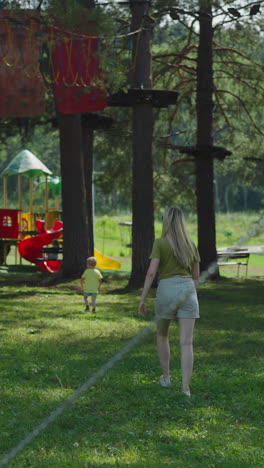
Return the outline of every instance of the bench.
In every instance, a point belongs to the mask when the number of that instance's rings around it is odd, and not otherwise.
[[[248,265],[250,254],[249,252],[241,251],[226,251],[224,252],[218,252],[217,255],[217,262],[218,266],[227,266],[236,265],[237,267],[237,276],[239,276],[240,269],[240,265],[245,266],[246,271],[246,275],[247,277],[248,269]]]

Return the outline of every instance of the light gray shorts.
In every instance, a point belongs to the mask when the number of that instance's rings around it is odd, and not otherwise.
[[[179,276],[173,276],[159,281],[156,297],[155,312],[155,316],[156,320],[165,319],[169,319],[174,320],[178,318],[199,318],[199,307],[195,285],[191,277]]]

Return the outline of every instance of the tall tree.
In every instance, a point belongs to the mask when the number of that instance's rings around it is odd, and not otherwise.
[[[81,118],[81,114],[70,114],[66,115],[61,115],[59,120],[60,138],[61,165],[62,187],[62,203],[64,228],[63,239],[63,261],[62,276],[65,278],[76,278],[80,276],[85,267],[85,261],[88,251],[88,225],[86,201],[86,194],[84,173],[83,142]]]
[[[79,277],[85,268],[85,260],[88,255],[93,255],[94,249],[93,226],[93,214],[92,210],[93,202],[92,184],[93,162],[93,129],[89,124],[89,120],[83,119],[80,114],[67,115],[61,114],[59,119],[61,160],[62,192],[62,201],[64,228],[64,252],[63,256],[62,275],[65,278],[72,277],[70,278]],[[79,3],[83,6],[90,8],[94,7],[94,0],[80,0]]]
[[[254,122],[240,94],[236,94],[233,89],[218,89],[216,80],[212,80],[217,67],[213,63],[213,52],[221,64],[221,77],[231,77],[236,76],[243,84],[243,78],[237,73],[233,74],[230,70],[230,64],[244,72],[246,77],[249,70],[247,63],[243,70],[243,61],[248,61],[245,56],[232,48],[221,47],[215,40],[215,34],[219,23],[222,27],[240,19],[243,15],[247,15],[251,18],[259,12],[260,2],[245,3],[237,2],[238,8],[229,8],[230,1],[196,0],[189,3],[187,9],[186,2],[177,2],[177,6],[166,9],[160,5],[161,14],[170,13],[171,18],[187,28],[187,40],[180,51],[170,49],[169,53],[159,54],[158,61],[163,56],[168,66],[167,70],[163,63],[160,69],[160,73],[171,78],[173,73],[176,78],[172,82],[181,93],[181,101],[190,99],[191,94],[196,93],[196,141],[194,145],[186,146],[174,145],[175,150],[192,155],[195,163],[196,179],[196,190],[198,225],[198,241],[201,258],[201,270],[207,269],[210,263],[216,260],[216,240],[214,190],[214,159],[224,160],[231,153],[224,148],[214,145],[215,124],[213,112],[213,107],[217,104],[217,111],[221,113],[227,123],[229,123],[227,106],[223,101],[223,96],[227,94],[231,98],[239,103],[241,109],[247,116],[251,126],[257,131],[256,121]],[[229,55],[240,55],[240,61],[236,62]],[[199,22],[199,30],[193,26]],[[216,17],[216,24],[213,28],[213,21]],[[214,276],[218,277],[218,271]]]
[[[93,197],[94,197],[93,188],[93,156],[94,134],[94,130],[89,122],[89,118],[84,115],[82,117],[82,154],[83,160],[84,180],[85,188],[84,186],[85,206],[87,218],[87,245],[86,256],[94,256],[94,219],[93,206],[94,202]]]
[[[199,23],[200,27],[199,36],[199,42],[197,56],[197,84],[196,101],[197,123],[196,158],[196,191],[198,226],[198,247],[201,258],[201,270],[207,269],[210,264],[217,259],[216,246],[214,195],[213,139],[213,32],[211,0],[199,0]]]
[[[85,208],[87,219],[87,226],[85,223],[85,230],[84,235],[87,236],[85,244],[86,250],[85,255],[90,256],[94,255],[94,222],[93,203],[94,205],[93,196],[94,196],[93,189],[93,157],[94,135],[94,130],[92,114],[88,114],[87,116],[83,115],[81,120],[82,130],[82,149],[81,156],[83,159],[84,183],[84,188]],[[88,9],[92,9],[96,6],[94,0],[78,0],[80,4]]]
[[[141,102],[133,104],[132,127],[133,125],[133,172],[132,205],[132,270],[129,284],[132,286],[138,286],[142,284],[146,271],[152,244],[154,239],[153,175],[152,147],[153,129],[153,111],[151,103]],[[151,36],[151,28],[148,20],[150,0],[130,0],[130,6],[132,15],[131,24],[131,31],[134,32],[139,30],[141,31],[133,36],[133,48],[132,59],[133,67],[131,75],[131,87],[138,89],[139,93],[146,88],[152,88]]]

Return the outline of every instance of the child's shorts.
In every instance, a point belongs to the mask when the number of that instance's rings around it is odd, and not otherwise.
[[[95,297],[97,297],[98,293],[88,293],[84,292],[83,295],[86,297],[90,296]]]
[[[175,276],[164,279],[160,279],[157,290],[155,310],[155,317],[157,321],[161,319],[169,319],[174,320],[178,318],[199,318],[199,307],[195,285],[191,277],[178,276]]]

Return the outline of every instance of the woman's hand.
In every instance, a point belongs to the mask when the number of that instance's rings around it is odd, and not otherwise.
[[[147,296],[154,279],[157,273],[160,260],[157,258],[152,258],[145,278],[143,290],[141,296],[138,312],[141,317],[145,317],[145,316],[147,312],[145,300]]]
[[[138,313],[141,317],[145,317],[145,316],[147,312],[147,310],[145,302],[143,302],[141,301],[139,305],[138,312]]]

